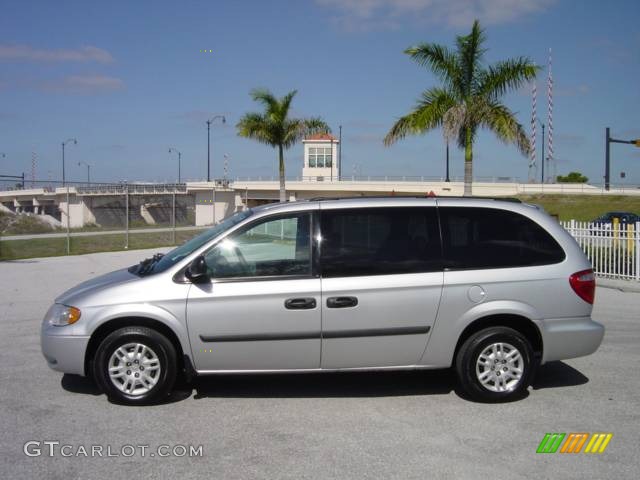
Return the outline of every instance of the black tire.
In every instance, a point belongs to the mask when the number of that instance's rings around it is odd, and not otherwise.
[[[177,358],[174,346],[165,336],[150,328],[133,326],[119,329],[108,335],[100,344],[95,355],[93,365],[93,375],[98,385],[113,402],[131,405],[138,405],[154,403],[160,401],[166,397],[172,389],[176,379],[177,369]],[[144,393],[127,393],[116,386],[109,376],[109,363],[112,356],[117,349],[131,343],[140,343],[150,349],[157,359],[160,367],[155,384]],[[141,383],[135,383],[142,388],[146,386]],[[116,380],[122,383],[124,380]]]
[[[508,401],[523,397],[533,377],[535,366],[533,359],[533,350],[529,341],[520,333],[508,327],[491,327],[472,334],[463,344],[457,353],[455,365],[460,386],[464,393],[474,400],[486,402],[493,402]],[[481,353],[490,346],[497,343],[506,343],[518,350],[522,359],[522,373],[520,379],[511,389],[504,391],[492,391],[490,387],[495,387],[496,383],[491,380],[486,388],[479,379],[475,369]],[[500,375],[502,366],[496,370],[496,375]],[[493,376],[493,372],[486,373]],[[512,381],[512,377],[507,377]]]

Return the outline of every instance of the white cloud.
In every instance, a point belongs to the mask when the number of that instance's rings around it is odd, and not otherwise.
[[[92,46],[85,46],[75,49],[39,49],[26,45],[14,45],[0,44],[0,60],[22,60],[38,62],[89,62],[110,63],[114,60],[112,55],[107,50]]]
[[[112,91],[119,90],[124,88],[124,82],[119,78],[102,75],[71,75],[58,80],[48,81],[40,84],[39,88],[46,91],[50,91],[68,93],[86,94]]]
[[[352,31],[378,29],[391,29],[398,28],[407,22],[430,23],[443,23],[451,27],[467,27],[477,18],[485,25],[508,23],[527,15],[544,11],[557,0],[315,0],[319,5],[336,10],[333,21],[342,28]]]

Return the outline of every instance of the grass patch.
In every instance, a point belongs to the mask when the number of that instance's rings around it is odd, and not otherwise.
[[[4,235],[25,234],[48,233],[54,232],[57,230],[50,225],[31,216],[23,215],[12,215],[4,212],[0,212],[0,234]]]
[[[573,219],[579,221],[590,221],[603,214],[610,211],[626,211],[636,213],[640,213],[640,196],[604,195],[556,195],[539,194],[535,195],[522,195],[518,197],[524,202],[541,205],[548,213],[558,215],[560,220],[564,221]]]
[[[10,260],[67,255],[67,238],[46,238],[41,239],[0,241],[0,260]],[[72,255],[100,252],[125,250],[125,234],[110,234],[108,235],[98,235],[86,237],[71,237],[70,242],[70,250]],[[138,233],[129,235],[129,250],[154,248],[172,246],[181,244],[202,232],[201,228],[196,230],[176,231],[176,238],[174,243],[172,232]]]

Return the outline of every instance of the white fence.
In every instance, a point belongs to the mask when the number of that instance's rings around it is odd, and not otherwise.
[[[561,222],[562,226],[573,236],[584,251],[591,262],[596,275],[609,278],[640,281],[640,222],[633,224],[579,222],[573,220],[566,222]]]

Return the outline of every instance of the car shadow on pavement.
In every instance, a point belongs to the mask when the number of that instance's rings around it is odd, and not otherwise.
[[[582,385],[588,383],[589,379],[579,371],[565,363],[561,361],[553,361],[539,367],[531,387],[535,390],[550,388],[574,386]]]
[[[73,393],[97,396],[103,395],[103,393],[92,379],[87,377],[83,377],[78,375],[64,374],[61,380],[61,385],[64,390]],[[168,404],[182,401],[188,398],[192,395],[192,387],[184,384],[184,382],[177,382],[173,392],[159,404]],[[110,400],[111,403],[115,403]]]
[[[195,378],[191,385],[196,389],[195,399],[215,397],[298,398],[313,397],[374,397],[420,395],[441,395],[450,393],[455,387],[454,377],[449,370],[427,371],[408,371],[360,372],[256,375],[223,375]]]
[[[61,380],[61,385],[64,390],[73,393],[85,394],[97,396],[102,394],[102,393],[94,382],[90,378],[77,375],[68,374],[64,374]]]
[[[454,391],[459,398],[470,399],[459,389],[452,368],[441,370],[428,370],[285,374],[225,374],[197,377],[189,383],[178,382],[173,392],[162,404],[179,402],[192,396],[197,400],[208,398],[309,398],[332,397],[375,397],[425,395],[446,395]],[[587,377],[574,368],[561,361],[556,361],[540,366],[532,385],[533,390],[583,385],[589,381]],[[64,390],[74,393],[98,396],[103,394],[91,379],[75,375],[64,374],[60,383]],[[513,402],[527,397],[529,392],[525,391],[523,395],[513,399]]]

